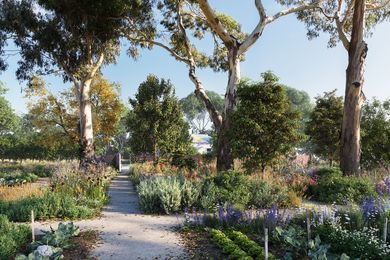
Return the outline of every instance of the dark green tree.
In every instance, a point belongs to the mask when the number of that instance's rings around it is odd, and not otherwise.
[[[85,168],[94,163],[95,152],[92,120],[91,81],[103,65],[114,62],[120,50],[121,27],[128,28],[128,24],[140,31],[153,35],[153,27],[151,23],[152,9],[149,0],[113,0],[109,1],[103,0],[63,0],[59,1],[45,0],[2,0],[0,4],[0,54],[4,54],[8,39],[12,39],[19,50],[21,58],[16,75],[20,80],[31,80],[34,74],[48,74],[56,72],[63,76],[64,81],[70,81],[76,86],[80,112],[80,166]],[[0,69],[5,69],[6,65],[5,59],[0,59]],[[116,18],[125,15],[131,18],[124,20]],[[133,30],[130,34],[136,37],[137,33]],[[131,45],[134,54],[135,43]]]
[[[232,127],[229,133],[232,142],[233,154],[244,161],[244,166],[247,170],[260,169],[264,171],[267,166],[271,165],[277,158],[290,152],[301,139],[301,136],[298,131],[300,114],[293,109],[287,97],[285,89],[276,76],[270,72],[266,72],[262,74],[262,81],[258,82],[242,82],[238,89],[237,94],[239,101],[237,109],[232,116]]]
[[[362,155],[361,159],[362,165],[365,169],[373,169],[384,168],[389,170],[390,166],[390,100],[386,100],[382,102],[374,98],[372,101],[368,102],[363,106],[361,123],[362,135],[361,137]]]
[[[0,80],[0,135],[10,131],[12,131],[17,127],[18,121],[18,116],[16,115],[9,102],[4,96],[4,95],[7,91],[7,90],[2,82]]]
[[[141,83],[134,99],[129,100],[132,107],[128,119],[128,124],[130,135],[130,144],[132,153],[152,153],[156,161],[160,157],[168,157],[174,153],[189,151],[191,144],[191,138],[189,132],[189,125],[185,122],[183,113],[173,87],[169,80],[159,79],[153,75],[149,75],[145,82]]]
[[[309,121],[310,115],[313,109],[313,105],[311,101],[310,97],[307,92],[290,87],[286,86],[283,87],[285,88],[287,95],[288,99],[293,109],[301,114],[300,130],[303,132],[304,130],[305,124]]]
[[[191,93],[186,97],[180,100],[181,105],[184,113],[187,120],[190,124],[192,129],[197,133],[202,134],[207,134],[211,122],[210,117],[204,105],[201,100],[197,97],[195,93]],[[221,95],[215,92],[206,90],[205,92],[215,106],[218,111],[222,111],[224,104],[224,100]]]
[[[339,159],[339,158],[341,127],[343,115],[343,98],[336,96],[336,90],[329,92],[325,92],[323,96],[316,97],[316,104],[313,111],[310,116],[310,119],[306,127],[306,133],[309,137],[309,141],[313,144],[313,152],[318,155],[322,156],[328,160],[332,167],[334,161]]]

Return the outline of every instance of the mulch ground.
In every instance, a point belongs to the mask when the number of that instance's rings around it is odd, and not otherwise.
[[[84,231],[80,232],[79,236],[75,237],[74,236],[71,240],[73,245],[69,248],[64,250],[63,255],[65,260],[76,260],[93,259],[97,259],[90,256],[90,253],[96,244],[99,238],[99,232],[94,230],[86,230],[88,231]]]
[[[208,232],[200,230],[182,229],[184,230],[179,231],[180,235],[185,247],[185,249],[190,259],[226,259],[226,255],[223,255],[222,251],[211,241],[211,238]]]

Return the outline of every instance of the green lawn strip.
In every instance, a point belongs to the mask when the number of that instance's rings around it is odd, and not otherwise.
[[[237,245],[225,234],[222,231],[214,229],[210,229],[209,232],[212,237],[213,242],[214,242],[222,249],[223,253],[229,255],[229,259],[252,260],[250,259],[254,259],[244,251]]]
[[[257,244],[257,243],[241,232],[237,231],[228,231],[224,233],[237,245],[249,255],[255,259],[264,259],[265,255],[265,253],[264,248]],[[277,259],[270,252],[268,258],[271,259]]]

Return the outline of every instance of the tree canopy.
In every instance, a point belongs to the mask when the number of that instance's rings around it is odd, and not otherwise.
[[[310,116],[310,119],[306,127],[306,133],[309,137],[309,141],[314,144],[314,148],[313,152],[318,155],[322,156],[328,160],[329,160],[330,164],[339,159],[341,127],[343,114],[343,98],[336,96],[336,90],[330,92],[326,92],[321,96],[316,97],[316,104]]]
[[[287,96],[285,89],[276,76],[270,72],[262,73],[262,81],[256,82],[243,82],[239,87],[237,93],[239,99],[239,103],[236,110],[232,116],[232,127],[230,131],[230,135],[232,142],[233,154],[244,161],[245,168],[249,170],[258,169],[264,170],[266,166],[272,165],[275,159],[291,151],[300,140],[301,136],[298,132],[300,114],[292,108]]]
[[[141,83],[134,99],[129,99],[132,109],[129,114],[128,121],[128,126],[130,134],[130,141],[131,151],[136,154],[139,153],[151,153],[156,160],[161,156],[169,156],[173,153],[189,150],[191,146],[191,138],[189,132],[189,126],[184,120],[184,116],[172,85],[168,80],[160,79],[153,75],[149,75],[145,81]]]

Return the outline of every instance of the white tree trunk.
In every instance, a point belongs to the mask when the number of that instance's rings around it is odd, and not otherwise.
[[[92,80],[91,78],[80,82],[77,87],[78,87],[79,93],[80,121],[80,154],[80,165],[83,169],[94,163],[95,157],[94,140],[93,135],[92,112],[92,105],[90,99],[91,94],[90,93],[90,89]]]
[[[223,115],[223,119],[222,123],[221,128],[218,134],[217,159],[217,167],[218,171],[223,171],[232,169],[234,165],[232,152],[228,135],[228,131],[231,126],[231,113],[235,110],[237,102],[237,88],[239,84],[241,79],[240,68],[240,59],[237,53],[238,49],[235,45],[235,47],[231,48],[229,52],[229,77],[228,84],[225,96],[225,102]]]

